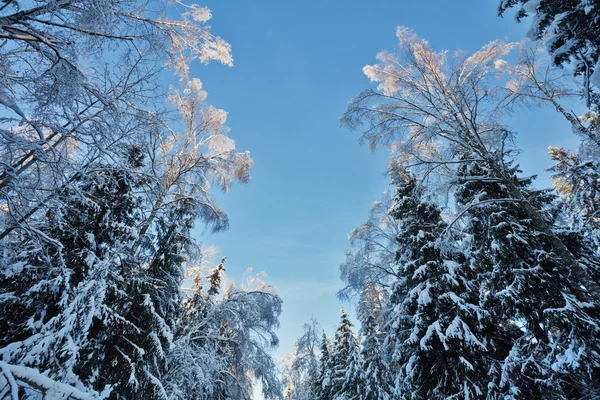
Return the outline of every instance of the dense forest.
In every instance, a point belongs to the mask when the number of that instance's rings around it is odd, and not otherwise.
[[[248,183],[254,163],[248,152],[238,150],[226,127],[227,112],[210,105],[201,81],[189,73],[193,63],[234,65],[230,45],[209,27],[210,9],[180,1],[74,0],[1,0],[0,5],[0,399],[252,399],[259,386],[263,398],[305,400],[480,399],[600,399],[600,151],[600,6],[589,0],[501,0],[497,14],[516,13],[517,22],[531,24],[528,37],[518,43],[493,41],[474,53],[440,51],[407,27],[397,27],[397,48],[377,54],[377,63],[362,70],[374,85],[351,100],[339,121],[344,128],[360,132],[364,144],[390,153],[386,174],[393,189],[372,205],[368,220],[353,230],[341,275],[345,285],[338,294],[356,312],[359,328],[344,310],[334,336],[329,338],[315,319],[307,322],[291,353],[280,364],[273,359],[283,301],[275,288],[250,271],[238,285],[226,277],[227,258],[215,264],[192,230],[225,231],[230,222],[215,199],[215,190],[229,191],[235,183]],[[550,146],[554,188],[542,189],[518,167],[517,133],[509,125],[509,117],[523,108],[548,107],[563,117],[580,146],[576,151]],[[573,103],[584,109],[580,114],[571,111]]]

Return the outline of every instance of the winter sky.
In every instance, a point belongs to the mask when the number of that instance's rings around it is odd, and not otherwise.
[[[213,32],[231,43],[235,60],[232,68],[215,64],[194,67],[192,75],[200,78],[209,94],[208,102],[229,112],[228,125],[239,150],[250,150],[255,162],[250,185],[233,187],[232,193],[216,196],[230,218],[231,226],[227,232],[211,235],[196,232],[205,245],[216,245],[228,259],[226,267],[231,278],[238,278],[247,267],[267,273],[266,282],[277,286],[284,303],[279,333],[281,345],[275,353],[277,360],[292,349],[293,342],[302,332],[302,324],[314,315],[330,334],[338,322],[341,306],[352,307],[337,300],[336,293],[343,285],[339,278],[339,266],[348,247],[347,235],[366,218],[370,205],[390,186],[385,176],[385,153],[374,154],[358,143],[359,134],[339,128],[337,121],[348,101],[371,84],[361,71],[366,64],[374,63],[377,51],[394,49],[396,27],[403,24],[431,42],[436,49],[475,51],[493,39],[523,40],[529,23],[516,24],[511,13],[500,19],[496,14],[497,0],[425,1],[388,0],[319,0],[287,1],[207,0],[202,3],[211,9]],[[549,186],[548,173],[542,172],[551,165],[547,152],[548,145],[573,147],[574,143],[567,126],[555,112],[524,110],[509,121],[518,132],[517,143],[522,150],[521,165],[527,174],[541,174],[538,186]],[[544,116],[530,123],[533,113]]]

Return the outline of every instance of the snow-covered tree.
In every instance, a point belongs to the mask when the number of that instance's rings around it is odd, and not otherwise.
[[[60,198],[56,193],[68,186],[101,159],[110,160],[116,143],[135,143],[146,137],[147,128],[152,120],[165,118],[163,103],[165,88],[156,83],[172,72],[186,80],[190,62],[194,60],[205,62],[215,60],[230,65],[232,60],[227,42],[209,32],[206,22],[212,17],[208,9],[179,1],[175,4],[167,2],[51,0],[35,1],[10,0],[0,5],[0,77],[0,108],[2,115],[0,122],[0,205],[6,209],[0,230],[0,239],[15,229],[31,229],[36,217],[50,209],[59,219]]]
[[[228,371],[228,366],[225,360],[217,354],[215,342],[208,335],[212,328],[206,321],[213,305],[212,300],[202,288],[202,278],[199,273],[194,279],[193,293],[185,301],[183,314],[174,337],[173,345],[168,354],[168,371],[163,378],[163,383],[169,399],[210,399],[215,394],[216,378],[221,371]]]
[[[320,327],[317,321],[313,318],[303,326],[304,333],[295,343],[294,353],[290,355],[290,361],[286,373],[286,378],[289,383],[288,387],[289,399],[298,400],[313,400],[317,397],[318,389],[319,357],[318,350],[320,343]]]
[[[596,111],[589,111],[578,117],[569,110],[564,102],[577,100],[583,95],[571,75],[560,69],[551,65],[536,44],[522,44],[517,64],[497,63],[496,69],[507,76],[506,88],[513,96],[527,104],[550,106],[568,122],[572,132],[581,140],[576,153],[562,148],[550,147],[550,154],[555,164],[552,169],[555,188],[560,195],[568,224],[571,228],[584,232],[585,236],[593,241],[597,240],[597,228],[594,218],[597,206],[597,199],[600,195],[595,177],[600,176],[600,167],[597,161],[600,154],[600,124]]]
[[[227,192],[234,181],[248,183],[253,162],[248,152],[236,152],[235,143],[227,134],[228,130],[225,125],[227,113],[206,104],[207,93],[202,88],[202,83],[197,79],[188,80],[184,91],[171,90],[170,100],[176,107],[183,123],[182,129],[176,130],[161,121],[156,121],[155,133],[147,143],[145,149],[150,156],[151,164],[148,169],[147,198],[149,204],[148,210],[140,227],[140,236],[134,247],[135,252],[141,244],[151,240],[152,234],[151,228],[158,218],[180,203],[188,203],[196,217],[216,231],[228,228],[227,215],[218,208],[209,192],[209,187],[216,186]]]
[[[332,359],[330,350],[332,346],[324,331],[321,338],[319,368],[317,378],[317,392],[316,399],[321,400],[327,400],[331,399],[332,377]]]
[[[496,179],[496,172],[477,160],[459,167],[459,186],[456,199],[468,217],[465,222],[464,232],[468,234],[465,242],[472,267],[479,270],[481,285],[481,304],[497,324],[496,330],[488,335],[502,361],[501,368],[490,374],[494,386],[498,387],[506,398],[533,398],[564,399],[592,397],[597,396],[597,367],[600,352],[598,306],[581,286],[571,284],[569,267],[556,254],[556,247],[538,227],[521,204],[511,199],[504,181]],[[532,178],[519,178],[517,168],[507,167],[507,173],[511,174],[514,183],[550,225],[554,223],[556,212],[552,205],[553,195],[547,190],[535,190],[531,188]],[[584,241],[570,240],[557,233],[582,266],[594,277],[598,258],[586,245]],[[466,153],[465,158],[472,159],[472,155]]]
[[[424,191],[413,177],[406,175],[403,180],[396,182],[397,188],[394,206],[390,212],[399,221],[400,233],[397,238],[399,267],[393,293],[382,314],[385,336],[384,352],[387,356],[391,371],[394,375],[393,398],[412,399],[444,398],[461,399],[493,398],[488,385],[488,372],[494,367],[493,348],[487,336],[494,330],[488,312],[479,306],[477,274],[456,249],[456,244],[441,240],[447,227],[437,206],[426,199]]]
[[[342,280],[346,283],[346,287],[340,291],[339,296],[345,299],[350,299],[365,290],[375,285],[381,289],[388,290],[395,277],[396,249],[396,237],[398,233],[398,228],[395,219],[389,215],[388,211],[392,205],[392,195],[385,191],[381,200],[373,203],[370,210],[368,220],[352,231],[349,237],[351,248],[346,254],[346,260],[340,267]]]
[[[363,362],[357,337],[355,345],[351,347],[350,353],[346,365],[346,369],[341,390],[334,396],[334,399],[345,400],[354,400],[363,399],[366,389],[363,383],[363,372],[362,370]]]
[[[555,189],[563,200],[565,207],[565,213],[568,218],[568,223],[571,228],[578,231],[594,244],[596,251],[600,251],[600,164],[592,159],[585,160],[578,154],[574,154],[563,148],[550,147],[550,154],[555,163],[552,169]]]
[[[327,399],[349,400],[357,398],[358,375],[357,373],[360,366],[359,355],[359,345],[358,340],[352,328],[352,324],[345,310],[342,310],[341,321],[337,329],[329,351],[330,390]]]
[[[208,290],[204,291],[201,284],[202,279],[201,275],[196,275],[193,291],[185,304],[185,309],[180,328],[175,338],[173,348],[168,357],[170,366],[165,378],[165,386],[169,399],[209,399],[213,400],[238,399],[252,399],[253,385],[256,380],[261,382],[265,398],[272,399],[280,398],[282,387],[276,375],[275,364],[267,350],[278,344],[278,340],[274,330],[278,325],[278,317],[281,311],[281,300],[270,286],[265,285],[258,276],[252,276],[244,286],[239,288],[231,287],[226,293],[222,292],[225,258],[206,278],[209,284]]]
[[[399,48],[395,54],[383,52],[377,56],[381,64],[364,67],[364,72],[372,80],[379,83],[378,90],[365,91],[350,103],[340,122],[349,128],[358,129],[363,122],[368,125],[363,137],[374,147],[388,143],[392,150],[391,164],[396,169],[410,168],[419,179],[427,179],[429,186],[451,187],[455,180],[456,170],[461,164],[478,161],[494,172],[494,179],[506,186],[506,199],[489,199],[493,202],[509,201],[517,202],[535,226],[536,231],[543,233],[551,243],[555,255],[569,271],[568,279],[573,287],[582,286],[596,301],[600,301],[600,286],[580,264],[543,215],[529,200],[526,191],[515,182],[506,162],[511,150],[509,145],[514,133],[502,122],[502,117],[518,97],[497,80],[497,67],[505,63],[503,58],[515,45],[498,42],[492,42],[470,56],[459,52],[451,59],[443,52],[437,52],[425,41],[406,28],[397,29]],[[468,159],[461,156],[467,153],[474,158]]]
[[[0,100],[3,115],[0,124],[0,235],[2,251],[0,258],[0,353],[4,362],[1,383],[28,399],[36,392],[70,393],[72,397],[108,395],[112,398],[188,398],[201,395],[212,399],[220,384],[229,398],[250,398],[253,377],[262,380],[266,397],[275,397],[280,391],[267,348],[278,342],[274,333],[282,300],[262,284],[229,291],[224,298],[214,299],[221,290],[216,280],[204,299],[200,287],[195,300],[184,304],[180,289],[184,264],[194,262],[199,246],[189,235],[198,220],[218,231],[228,226],[227,216],[218,208],[208,190],[215,185],[227,191],[233,181],[248,182],[252,161],[247,153],[238,153],[225,128],[226,112],[207,105],[199,79],[187,79],[189,63],[195,59],[232,64],[228,44],[210,33],[205,23],[211,17],[209,9],[177,2],[177,12],[169,11],[161,3],[64,1],[54,2],[8,2],[0,7],[0,70],[4,71]],[[166,89],[156,83],[169,69],[180,76],[184,91],[170,90],[167,103]],[[210,327],[206,347],[189,338],[189,325]],[[192,371],[173,381],[173,372],[181,359],[177,355],[189,356]],[[199,388],[199,382],[217,382],[216,387]],[[188,309],[207,308],[194,314]]]
[[[385,340],[385,335],[380,324],[382,322],[381,311],[387,299],[384,291],[375,284],[371,284],[361,292],[358,309],[358,318],[361,323],[360,334],[362,340],[360,352],[361,358],[359,389],[360,398],[366,400],[387,400],[391,398],[393,380],[388,365],[383,349],[383,345]]]
[[[508,9],[515,7],[519,8],[516,14],[517,22],[530,15],[531,26],[527,36],[531,39],[544,41],[555,65],[573,64],[575,73],[583,76],[587,104],[589,108],[593,102],[595,107],[599,107],[600,73],[599,63],[600,51],[600,40],[597,33],[600,28],[600,8],[596,2],[589,0],[574,0],[570,1],[548,0],[501,0],[499,6],[499,14],[502,15]]]
[[[1,282],[3,295],[2,320],[6,322],[6,331],[2,331],[1,354],[6,362],[38,369],[57,381],[75,386],[81,390],[103,391],[110,388],[112,398],[128,398],[134,392],[160,397],[162,389],[157,383],[159,375],[166,369],[164,353],[169,347],[172,335],[168,320],[174,321],[173,310],[157,310],[161,299],[152,292],[173,283],[170,279],[155,282],[144,266],[131,257],[130,250],[136,238],[136,223],[139,218],[138,208],[141,202],[135,193],[141,184],[135,171],[139,164],[131,165],[130,151],[125,153],[126,161],[113,166],[98,165],[61,194],[64,215],[58,219],[52,212],[47,214],[38,235],[34,237],[23,234],[23,249],[3,271]],[[40,236],[48,238],[49,243],[41,243],[35,239]]]

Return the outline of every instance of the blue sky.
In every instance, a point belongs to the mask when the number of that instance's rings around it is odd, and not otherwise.
[[[271,1],[211,0],[203,3],[213,11],[213,32],[231,42],[235,61],[232,68],[214,64],[192,68],[192,75],[200,78],[209,94],[208,102],[229,112],[228,125],[239,150],[250,150],[255,162],[250,185],[236,185],[230,194],[216,194],[221,207],[230,215],[231,227],[227,232],[214,235],[197,234],[205,244],[215,244],[228,259],[227,270],[234,279],[248,267],[267,272],[267,282],[278,287],[284,303],[280,332],[281,346],[275,353],[277,358],[292,350],[292,342],[302,333],[302,325],[313,314],[330,333],[338,322],[342,305],[334,295],[342,286],[338,268],[348,247],[347,235],[366,218],[370,206],[389,185],[384,175],[386,154],[374,154],[358,144],[358,133],[342,130],[336,122],[349,100],[371,85],[361,70],[364,65],[374,63],[376,52],[395,47],[395,29],[399,24],[411,28],[439,49],[474,51],[493,39],[523,40],[527,29],[526,24],[516,24],[512,16],[496,17],[496,0],[430,1],[373,0],[369,1],[339,0]],[[548,145],[573,147],[575,140],[565,122],[554,111],[524,111],[509,121],[518,132],[518,145],[523,151],[522,166],[527,174],[540,173],[551,165],[547,152]],[[548,174],[544,174],[537,184],[549,186]]]

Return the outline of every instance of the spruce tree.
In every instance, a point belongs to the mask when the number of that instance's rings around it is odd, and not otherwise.
[[[361,322],[360,334],[362,339],[361,354],[361,359],[359,389],[360,398],[364,400],[390,400],[391,392],[392,377],[385,361],[385,355],[382,348],[385,338],[382,330],[380,324],[381,307],[383,306],[383,291],[373,284],[362,291],[358,311],[358,317]]]
[[[335,398],[341,400],[363,400],[366,389],[363,384],[362,369],[363,363],[359,346],[359,342],[356,337],[355,345],[351,347],[346,366],[346,370],[341,391],[337,394]]]
[[[446,225],[437,206],[425,199],[423,190],[415,179],[404,174],[398,177],[395,205],[390,212],[398,219],[400,228],[398,239],[398,279],[382,315],[385,322],[384,329],[386,336],[384,351],[388,358],[391,371],[395,376],[393,399],[429,399],[433,398],[464,399],[479,399],[488,397],[488,371],[494,364],[489,354],[493,350],[487,336],[491,329],[488,313],[479,306],[476,276],[452,243],[444,243]]]
[[[510,197],[505,185],[496,177],[496,173],[477,161],[470,161],[461,165],[458,172],[460,184],[457,190],[456,200],[468,216],[465,228],[472,265],[479,269],[483,308],[490,313],[497,326],[491,338],[502,362],[501,369],[490,375],[506,399],[561,399],[582,398],[596,391],[600,350],[598,308],[581,287],[573,287],[569,278],[571,271],[562,265],[546,235],[538,230],[519,203]],[[518,178],[518,169],[508,165],[504,175],[512,175],[513,182],[524,193],[530,206],[536,208],[549,224],[554,224],[556,216],[552,203],[554,196],[546,190],[531,189],[532,178]],[[596,263],[594,253],[586,249],[583,241],[565,240],[563,234],[557,233],[584,268]]]
[[[316,385],[317,387],[317,400],[330,400],[331,392],[332,383],[331,379],[332,375],[332,363],[329,340],[323,331],[321,343],[319,366]]]
[[[150,294],[160,283],[149,276],[149,268],[130,253],[131,245],[135,241],[141,201],[134,193],[141,183],[137,170],[141,161],[131,155],[137,150],[133,148],[126,151],[124,164],[112,166],[97,164],[92,173],[80,177],[60,194],[63,206],[60,217],[49,212],[40,223],[42,236],[53,239],[50,246],[37,247],[35,238],[24,238],[24,248],[29,249],[18,257],[24,273],[2,282],[23,291],[15,297],[19,301],[6,303],[2,319],[13,321],[7,327],[22,327],[20,334],[2,332],[5,360],[47,371],[51,378],[89,390],[103,391],[110,386],[110,398],[130,398],[134,392],[151,398],[165,395],[157,377],[166,369],[164,354],[170,343],[171,333],[165,319],[175,320],[176,316],[163,314]]]
[[[352,399],[357,397],[357,393],[358,378],[356,372],[359,365],[358,353],[359,349],[358,341],[352,329],[352,325],[346,312],[342,309],[342,314],[341,321],[336,331],[331,350],[330,357],[331,384],[330,395],[330,399]]]

